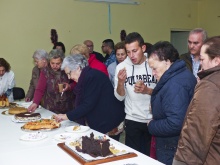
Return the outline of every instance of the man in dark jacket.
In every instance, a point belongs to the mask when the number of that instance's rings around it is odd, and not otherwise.
[[[207,35],[206,31],[200,28],[197,28],[190,31],[188,39],[188,48],[189,52],[184,54],[180,56],[180,59],[184,60],[188,69],[197,77],[197,73],[200,67],[200,50],[202,45],[204,41],[207,37]]]

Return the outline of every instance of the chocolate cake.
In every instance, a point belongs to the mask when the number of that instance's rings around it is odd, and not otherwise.
[[[90,137],[86,136],[82,136],[82,148],[81,148],[78,146],[76,146],[76,150],[80,152],[86,153],[92,156],[92,157],[96,157],[100,156],[104,157],[112,154],[110,150],[109,151],[110,142],[109,144],[109,139],[94,139],[94,134],[92,133],[91,132]]]
[[[16,114],[15,117],[16,120],[23,121],[33,121],[41,119],[41,117],[40,113],[32,113],[26,112],[24,113]]]

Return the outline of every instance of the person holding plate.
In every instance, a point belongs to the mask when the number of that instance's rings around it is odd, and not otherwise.
[[[71,55],[65,58],[62,64],[61,69],[65,71],[68,76],[68,78],[74,80],[77,84],[74,89],[74,93],[76,94],[75,109],[71,111],[69,111],[65,114],[59,114],[54,116],[56,121],[60,122],[64,120],[69,120],[74,121],[83,118],[85,119],[87,125],[91,128],[105,134],[112,130],[112,129],[116,127],[123,121],[125,117],[124,106],[123,102],[119,101],[115,98],[114,93],[113,87],[107,76],[101,72],[88,66],[88,60],[82,55],[78,54],[76,55]]]

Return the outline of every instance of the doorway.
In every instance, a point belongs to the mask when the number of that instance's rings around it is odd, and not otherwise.
[[[178,30],[171,30],[171,40],[170,40],[172,45],[178,50],[179,54],[180,55],[188,52],[188,48],[187,44],[188,40],[188,36],[190,31],[188,30],[182,30],[184,31]]]

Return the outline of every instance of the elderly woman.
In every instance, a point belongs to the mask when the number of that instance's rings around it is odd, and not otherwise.
[[[34,112],[40,103],[41,102],[42,107],[51,111],[55,113],[65,113],[69,110],[73,108],[73,93],[70,91],[65,91],[62,95],[59,91],[58,83],[59,84],[64,83],[68,83],[69,81],[67,76],[64,71],[61,71],[61,65],[64,58],[64,54],[62,50],[59,50],[55,49],[50,52],[48,57],[49,61],[49,66],[46,67],[42,69],[34,95],[33,102],[28,108],[29,113],[30,112]]]
[[[55,116],[56,121],[68,120],[66,119],[73,121],[82,118],[86,120],[87,125],[93,129],[103,133],[107,133],[117,126],[123,121],[125,117],[124,108],[123,102],[118,101],[114,96],[114,92],[113,88],[109,79],[106,75],[95,69],[90,68],[87,61],[85,57],[81,55],[72,55],[65,58],[62,65],[62,69],[64,69],[69,78],[77,82],[77,84],[74,89],[76,96],[75,109],[64,114],[60,114]]]
[[[125,44],[124,42],[120,42],[116,44],[114,48],[116,53],[116,61],[110,64],[107,69],[108,71],[110,80],[113,86],[114,86],[114,82],[115,74],[116,66],[120,63],[126,59],[127,55],[126,51]]]
[[[177,145],[183,122],[187,108],[193,95],[195,84],[196,86],[196,79],[190,71],[186,67],[185,62],[179,59],[179,55],[176,49],[169,42],[163,41],[165,42],[159,42],[154,45],[150,54],[149,55],[149,65],[152,69],[153,74],[156,78],[158,82],[152,93],[151,98],[151,106],[152,110],[153,118],[148,124],[148,128],[150,133],[155,136],[156,142],[156,156],[159,161],[167,165],[171,165],[176,149]]]
[[[181,133],[176,154],[174,160],[173,165],[218,165],[220,161],[220,91],[220,36],[216,36],[206,40],[201,48],[200,57],[200,62],[202,71],[197,74],[200,79],[195,89],[194,95],[190,104],[187,111],[184,124]]]
[[[10,65],[4,58],[0,58],[0,96],[5,95],[8,97],[9,102],[13,102],[14,101],[13,97],[13,93],[12,90],[15,85],[14,74],[14,72],[9,69],[11,69]]]
[[[26,95],[25,101],[28,102],[32,100],[33,98],[35,89],[37,85],[40,74],[40,71],[47,66],[48,62],[47,61],[48,57],[48,53],[44,50],[40,49],[38,50],[36,50],[33,55],[33,58],[36,66],[33,68],[32,73],[32,77],[30,83],[29,89]]]
[[[84,56],[85,56],[85,57],[88,61],[89,66],[94,69],[96,69],[102,72],[108,76],[108,73],[107,68],[103,63],[96,59],[96,58],[95,54],[89,54],[89,50],[87,46],[83,44],[78,44],[74,46],[73,47],[70,52],[70,54],[74,55],[76,54],[80,54]]]

